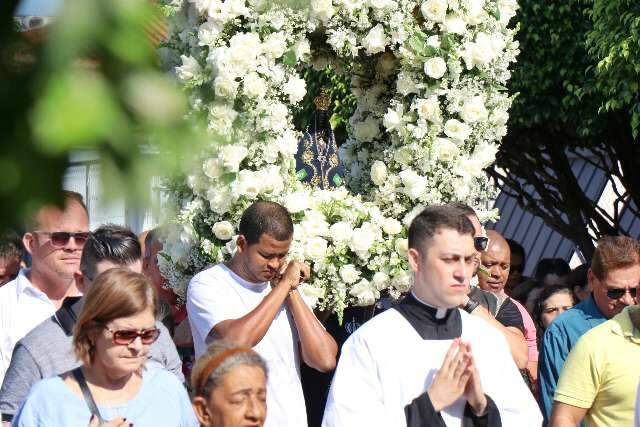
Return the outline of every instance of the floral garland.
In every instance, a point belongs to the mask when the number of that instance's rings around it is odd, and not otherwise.
[[[167,240],[160,267],[176,293],[183,296],[189,277],[210,263],[223,261],[232,255],[239,216],[255,199],[281,201],[294,216],[295,228],[291,257],[313,263],[314,278],[302,288],[308,303],[340,313],[348,305],[369,305],[377,300],[384,289],[395,298],[410,288],[412,281],[407,269],[407,226],[424,205],[462,201],[479,209],[487,218],[497,213],[485,210],[497,193],[482,170],[494,162],[499,140],[505,135],[510,99],[504,87],[510,76],[508,67],[518,53],[513,30],[506,26],[518,7],[514,0],[312,0],[303,6],[297,1],[243,0],[166,0],[164,6],[170,21],[170,37],[160,53],[165,65],[173,70],[189,94],[192,114],[206,117],[214,143],[200,158],[200,166],[187,177],[188,191],[173,193],[179,227]],[[323,190],[306,188],[296,180],[294,159],[301,134],[292,126],[292,114],[307,93],[300,71],[305,66],[323,67],[328,64],[350,76],[358,107],[349,122],[349,139],[339,148],[349,189]]]

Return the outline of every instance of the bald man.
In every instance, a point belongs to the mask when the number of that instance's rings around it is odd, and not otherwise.
[[[498,298],[499,306],[496,318],[509,330],[523,333],[527,344],[528,356],[527,369],[531,378],[535,381],[537,377],[537,370],[538,354],[536,338],[536,331],[534,323],[527,311],[519,302],[508,297],[504,290],[508,281],[511,255],[508,243],[499,233],[493,230],[487,230],[487,236],[489,240],[488,245],[485,251],[481,253],[481,263],[484,268],[478,275],[480,287],[484,290],[490,292]]]

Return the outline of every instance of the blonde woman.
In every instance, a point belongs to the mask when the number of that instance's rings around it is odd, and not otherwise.
[[[266,402],[266,394],[267,370],[264,360],[255,352],[249,348],[233,346],[222,341],[215,341],[198,361],[192,372],[192,385],[194,389],[193,406],[202,427],[262,427],[265,421],[267,409]]]
[[[74,330],[73,344],[76,355],[83,363],[80,367],[59,376],[43,380],[34,386],[14,418],[12,425],[21,427],[44,426],[93,427],[156,426],[189,427],[198,425],[185,390],[173,374],[163,370],[145,369],[144,365],[150,346],[158,337],[160,332],[155,326],[157,310],[157,296],[155,290],[146,277],[123,268],[115,268],[98,275],[84,298],[84,303]]]

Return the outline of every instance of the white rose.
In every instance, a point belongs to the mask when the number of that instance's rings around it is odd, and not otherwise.
[[[301,101],[304,97],[306,93],[306,84],[305,80],[300,78],[296,76],[292,76],[283,87],[283,92],[288,95],[289,99],[292,104],[296,104]]]
[[[340,278],[346,283],[349,284],[355,283],[360,277],[360,272],[356,269],[354,265],[348,264],[341,267],[339,271]]]
[[[462,110],[460,114],[463,120],[468,123],[473,123],[478,121],[487,119],[488,113],[485,107],[484,102],[480,96],[475,96],[465,101],[462,107]]]
[[[231,184],[232,192],[238,196],[245,196],[250,199],[254,199],[262,192],[264,183],[260,178],[257,173],[249,170],[243,170],[238,173],[235,181]]]
[[[434,122],[440,122],[441,118],[440,106],[438,100],[436,96],[433,96],[427,99],[420,99],[416,100],[414,105],[418,114],[420,118]]]
[[[262,44],[262,50],[268,58],[273,59],[277,59],[281,57],[285,53],[287,49],[286,36],[280,32],[270,34]]]
[[[206,197],[209,202],[211,210],[219,214],[223,214],[229,212],[233,203],[233,198],[231,194],[227,191],[226,191],[219,188],[215,189],[208,189]]]
[[[405,169],[398,174],[402,182],[404,187],[403,192],[407,195],[412,199],[415,200],[421,197],[425,191],[427,185],[427,181],[426,177],[421,176],[411,169]]]
[[[337,243],[341,243],[350,241],[353,233],[353,226],[347,222],[341,221],[335,223],[330,226],[329,231],[329,236],[333,242]]]
[[[260,54],[262,47],[258,33],[236,33],[229,41],[229,47],[228,51],[229,57],[229,62],[227,68],[231,68],[236,75],[241,76],[251,71],[254,71],[258,64],[257,56]]]
[[[373,162],[370,173],[371,179],[375,185],[380,186],[384,185],[386,181],[388,174],[386,164],[381,161],[377,160]]]
[[[397,220],[393,218],[386,218],[383,224],[383,230],[386,234],[391,235],[395,235],[401,232],[402,231],[402,227],[401,223]]]
[[[256,73],[253,72],[248,74],[243,77],[243,91],[246,96],[253,98],[261,97],[264,96],[267,89],[267,82]]]
[[[230,239],[234,234],[234,227],[230,222],[226,221],[222,221],[214,224],[212,230],[216,238],[220,239],[225,241]]]
[[[379,293],[366,279],[362,279],[362,280],[353,286],[350,291],[351,295],[357,298],[357,305],[364,306],[368,306],[374,304],[379,297]]]
[[[500,21],[504,26],[516,15],[516,10],[518,9],[518,5],[516,0],[498,0],[498,7],[500,15]]]
[[[387,39],[385,34],[384,29],[380,23],[373,28],[369,32],[362,41],[362,44],[368,54],[372,55],[380,52],[384,52],[386,47]]]
[[[179,79],[184,82],[194,79],[201,71],[201,67],[198,62],[195,58],[189,56],[181,55],[182,66],[176,68],[176,74]]]
[[[497,109],[492,112],[491,117],[491,121],[498,126],[503,126],[507,123],[509,116],[507,112],[503,110]]]
[[[468,125],[455,119],[450,119],[445,123],[444,130],[445,134],[457,142],[460,143],[464,142],[470,135],[471,131]]]
[[[214,81],[214,92],[217,97],[233,99],[236,95],[238,86],[238,83],[234,80],[223,75],[217,76]]]
[[[198,32],[199,46],[213,46],[216,42],[222,29],[220,22],[210,20],[199,26]]]
[[[203,167],[204,172],[209,178],[213,179],[217,179],[223,174],[223,170],[222,165],[218,159],[210,158],[204,162]]]
[[[222,147],[219,154],[219,159],[223,162],[223,166],[227,168],[230,172],[238,172],[239,170],[240,164],[248,154],[248,149],[241,145],[233,144],[235,145],[227,145]]]
[[[403,272],[391,278],[393,279],[391,283],[394,288],[403,293],[408,292],[411,288],[413,284],[412,276],[405,272]]]
[[[309,210],[305,212],[305,219],[300,223],[303,228],[308,236],[324,236],[328,234],[329,226],[325,219],[324,215],[320,212],[313,210]]]
[[[477,25],[481,23],[484,19],[486,15],[484,8],[485,0],[467,0],[467,11],[466,18],[468,23],[472,25]]]
[[[402,111],[401,107],[399,110],[389,108],[383,118],[383,124],[389,132],[399,128],[402,122]]]
[[[370,227],[363,227],[365,226],[354,229],[353,232],[350,243],[350,247],[356,254],[362,258],[366,257],[369,250],[372,246],[375,240],[375,236],[369,228]]]
[[[436,138],[435,144],[436,146],[436,158],[441,161],[450,162],[456,158],[460,153],[459,149],[456,144],[447,138]]]
[[[498,150],[497,145],[485,142],[481,142],[473,151],[472,158],[478,163],[479,169],[484,169],[491,165],[495,160],[496,154]]]
[[[313,286],[307,283],[302,283],[297,288],[301,295],[305,303],[312,309],[316,307],[318,300],[324,297],[325,292],[324,288]]]
[[[214,103],[209,106],[209,123],[208,127],[218,133],[224,135],[230,133],[234,122],[238,115],[238,113],[231,107],[225,104]]]
[[[284,205],[290,213],[296,213],[301,212],[308,208],[310,203],[308,193],[301,191],[291,193],[286,196],[284,201]]]
[[[270,192],[275,195],[280,194],[284,189],[284,183],[282,177],[280,173],[280,167],[276,165],[270,165],[265,168],[261,169],[255,173],[257,178],[261,183],[261,191]]]
[[[297,59],[300,60],[304,59],[307,56],[311,53],[309,41],[305,38],[303,38],[297,42],[294,46],[294,51]]]
[[[421,6],[421,11],[423,16],[429,20],[436,22],[443,22],[446,16],[447,9],[448,5],[446,0],[426,0]]]
[[[376,272],[372,278],[372,285],[376,287],[376,289],[380,291],[388,287],[389,285],[390,278],[389,277],[386,273],[382,272]]]
[[[332,0],[311,0],[310,4],[311,10],[311,14],[317,18],[321,21],[325,23],[333,16],[334,10],[332,4]]]
[[[391,0],[369,0],[368,2],[369,4],[372,8],[380,10],[393,7],[394,2]]]
[[[444,23],[444,28],[446,32],[456,34],[463,35],[466,31],[466,23],[459,15],[455,15],[451,14],[446,16]]]
[[[296,155],[298,151],[298,138],[294,131],[287,130],[276,139],[275,143],[279,151],[285,158],[289,158]]]
[[[321,260],[326,257],[327,249],[328,244],[326,240],[320,237],[310,237],[306,242],[304,252],[305,258],[311,260]]]
[[[447,70],[446,64],[443,58],[439,57],[433,57],[426,61],[424,65],[424,70],[426,74],[430,77],[435,79],[439,79],[443,77]]]
[[[359,141],[364,142],[369,142],[378,137],[380,133],[379,128],[379,120],[374,117],[370,115],[364,121],[358,122],[353,124],[353,134],[355,138]]]

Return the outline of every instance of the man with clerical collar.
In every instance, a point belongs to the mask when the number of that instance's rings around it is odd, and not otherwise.
[[[473,239],[474,229],[468,218],[457,208],[447,205],[428,207],[414,219],[409,229],[409,264],[415,275],[415,284],[411,292],[401,303],[364,324],[345,343],[331,389],[323,421],[323,427],[366,425],[370,426],[539,426],[542,418],[536,403],[524,383],[512,358],[505,337],[487,322],[458,308],[462,304],[474,269],[475,252]]]
[[[55,314],[38,325],[17,343],[0,392],[0,407],[3,423],[11,420],[33,385],[42,379],[52,377],[77,367],[81,363],[76,359],[72,346],[73,329],[83,302],[81,297],[67,297],[60,308]],[[85,244],[80,261],[79,271],[74,272],[75,284],[80,291],[86,291],[98,274],[115,267],[124,267],[136,272],[141,272],[142,266],[140,245],[135,235],[129,229],[114,225],[103,225],[91,234]],[[179,356],[167,328],[158,320],[155,325],[161,330],[160,337],[151,346],[146,365],[167,369],[177,376],[180,381],[184,381]]]

